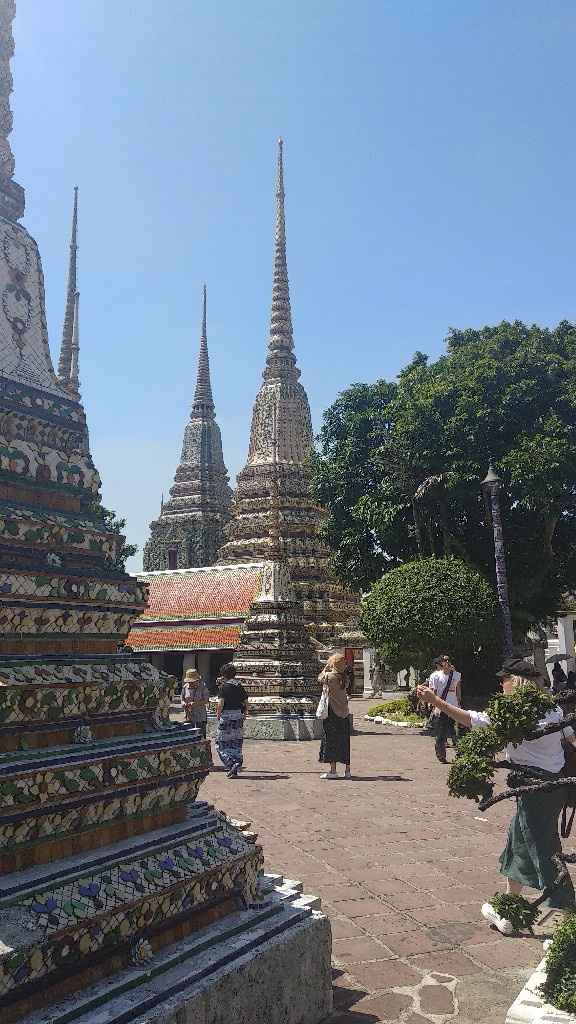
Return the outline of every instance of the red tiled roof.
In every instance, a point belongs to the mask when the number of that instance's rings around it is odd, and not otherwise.
[[[198,627],[190,629],[167,629],[133,628],[127,637],[127,642],[135,651],[189,650],[198,648],[213,649],[227,648],[235,649],[239,641],[240,633],[240,626],[226,626],[219,628]]]
[[[253,600],[260,591],[263,569],[261,565],[256,564],[248,566],[213,567],[207,569],[175,571],[164,573],[140,574],[138,578],[149,584],[149,604],[143,613],[143,618],[164,619],[214,618],[220,620],[227,617],[245,618]]]

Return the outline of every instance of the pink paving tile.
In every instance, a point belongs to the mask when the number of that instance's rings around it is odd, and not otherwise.
[[[388,959],[393,955],[390,949],[382,943],[366,937],[358,938],[349,938],[333,939],[333,957],[335,962],[345,964],[356,964],[361,962]]]
[[[383,897],[386,903],[399,910],[408,910],[428,908],[441,907],[442,904],[432,893],[418,890],[413,890],[409,892],[389,894]]]
[[[395,934],[404,934],[415,931],[422,927],[418,922],[412,921],[403,914],[399,912],[392,912],[388,915],[374,915],[363,918],[355,918],[353,923],[369,934],[378,936],[385,942],[387,942],[387,936]]]
[[[440,951],[410,957],[409,963],[424,973],[436,972],[457,977],[463,977],[483,972],[483,968],[459,952],[449,950],[444,952]]]
[[[333,905],[339,914],[352,918],[363,917],[385,913],[386,908],[378,899],[363,898],[358,899],[348,899],[340,901],[333,901]]]
[[[417,954],[421,954],[450,946],[455,944],[445,938],[441,938],[427,930],[423,928],[415,931],[405,931],[397,933],[383,933],[381,937],[394,954],[400,957],[407,957]]]
[[[497,969],[530,966],[535,967],[542,958],[542,946],[539,940],[504,939],[482,945],[477,943],[466,950],[472,958],[485,966]]]
[[[418,983],[421,976],[416,970],[399,960],[390,959],[371,964],[354,965],[350,970],[350,975],[371,992],[375,992],[385,989],[406,986]]]
[[[410,911],[410,917],[424,924],[431,924],[435,925],[444,922],[465,922],[479,920],[479,906],[477,902],[468,904],[460,905],[450,905],[444,904],[432,908],[418,909]]]
[[[365,933],[349,920],[345,918],[341,918],[335,915],[330,915],[330,921],[333,939],[352,937],[361,937]]]
[[[379,995],[367,997],[359,1001],[349,1013],[350,1024],[363,1024],[363,1022],[395,1021],[401,1019],[402,1015],[412,1004],[410,997],[401,993],[387,992]]]

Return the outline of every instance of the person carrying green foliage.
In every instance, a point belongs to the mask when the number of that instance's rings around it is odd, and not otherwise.
[[[467,710],[448,703],[428,686],[417,687],[419,697],[473,732],[461,743],[462,753],[451,766],[448,782],[452,795],[486,799],[491,794],[495,757],[504,747],[509,768],[522,767],[537,775],[537,782],[550,782],[562,779],[565,762],[563,742],[576,746],[573,730],[568,727],[527,739],[527,734],[560,724],[565,714],[545,689],[545,682],[535,666],[519,658],[507,658],[498,674],[504,694],[491,700],[487,712]],[[547,905],[559,909],[576,909],[576,896],[568,873],[557,886],[557,869],[552,858],[562,853],[558,829],[558,817],[566,798],[566,787],[558,786],[548,791],[536,790],[518,793],[516,812],[510,824],[506,846],[500,858],[500,870],[507,880],[507,895],[519,897],[524,886],[547,891]],[[495,912],[491,915],[483,909],[484,917],[506,934],[511,930],[500,927],[501,917]]]

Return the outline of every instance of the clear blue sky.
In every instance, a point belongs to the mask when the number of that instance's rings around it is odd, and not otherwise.
[[[51,343],[57,356],[63,311],[71,202],[74,183],[80,185],[81,378],[95,461],[104,479],[104,502],[128,519],[128,537],[142,547],[163,491],[171,485],[193,392],[203,280],[208,283],[208,333],[215,397],[228,469],[234,479],[246,456],[250,416],[263,365],[270,298],[276,137],[285,138],[288,255],[296,349],[316,428],[338,392],[352,382],[394,376],[417,348],[437,357],[449,326],[476,326],[516,318],[547,324],[576,317],[574,69],[576,10],[570,0],[419,0],[292,0],[216,0],[212,4],[185,0],[18,0],[14,93],[16,177],[27,189],[26,225],[39,242],[44,264]]]

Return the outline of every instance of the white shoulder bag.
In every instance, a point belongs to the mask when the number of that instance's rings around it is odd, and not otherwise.
[[[323,690],[317,708],[316,713],[316,717],[321,720],[325,720],[328,716],[329,708],[329,694]]]

